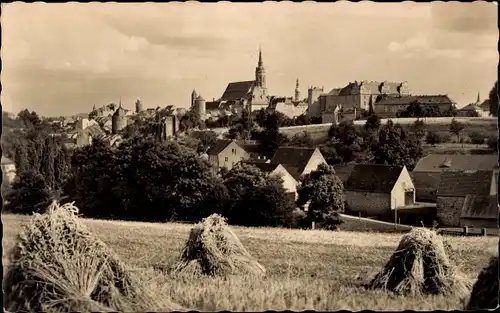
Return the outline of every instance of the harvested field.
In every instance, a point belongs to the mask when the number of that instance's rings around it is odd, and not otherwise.
[[[430,295],[396,296],[381,290],[367,290],[363,287],[384,267],[400,242],[403,234],[384,234],[341,231],[337,232],[231,227],[234,232],[250,255],[266,268],[266,277],[234,276],[226,278],[205,276],[190,279],[177,276],[169,270],[179,259],[193,225],[177,224],[158,224],[84,219],[83,223],[123,260],[146,285],[156,289],[155,299],[170,298],[173,302],[191,310],[210,311],[231,310],[235,311],[268,310],[337,310],[341,309],[352,310],[370,309],[375,310],[404,310],[463,309],[468,300],[458,296]],[[483,268],[488,266],[490,258],[498,254],[498,237],[445,237],[452,249],[451,259],[466,278],[473,283]],[[7,261],[6,254],[13,246],[21,225],[29,222],[29,217],[4,214],[2,218],[4,228],[3,251],[4,271]]]

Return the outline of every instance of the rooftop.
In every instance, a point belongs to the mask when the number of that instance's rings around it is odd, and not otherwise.
[[[379,165],[367,164],[356,164],[344,186],[345,190],[362,192],[379,193],[390,193],[398,179],[404,167],[400,166]]]
[[[437,196],[460,197],[465,197],[466,195],[487,196],[490,194],[490,188],[492,183],[494,172],[492,171],[476,170],[478,171],[445,171],[441,174],[439,186],[437,190]]]
[[[477,155],[469,154],[471,155],[448,154],[429,154],[418,161],[413,171],[414,172],[441,172],[445,170],[449,171],[472,170],[492,170],[498,168],[498,155]]]

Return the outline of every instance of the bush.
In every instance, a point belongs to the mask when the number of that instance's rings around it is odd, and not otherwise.
[[[487,140],[487,144],[490,149],[494,151],[498,151],[498,137],[492,136],[490,136]]]
[[[434,145],[439,144],[443,142],[442,138],[438,133],[434,132],[428,132],[426,138],[426,143],[429,144]]]
[[[469,136],[470,139],[472,144],[474,144],[479,145],[484,144],[487,137],[484,133],[478,132],[472,132]]]

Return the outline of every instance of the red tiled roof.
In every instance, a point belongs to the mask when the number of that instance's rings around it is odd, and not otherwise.
[[[374,165],[372,164],[356,164],[352,172],[344,185],[345,190],[351,191],[375,193],[390,193],[398,179],[403,169],[403,166]]]

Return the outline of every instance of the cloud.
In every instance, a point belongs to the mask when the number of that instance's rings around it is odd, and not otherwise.
[[[475,1],[472,3],[459,3],[455,2],[451,3],[435,2],[432,5],[432,17],[433,23],[436,27],[446,31],[462,33],[493,33],[497,31],[498,10],[496,4],[484,1]]]
[[[86,112],[94,104],[107,103],[121,97],[127,106],[140,96],[146,108],[169,104],[188,106],[191,92],[195,87],[207,99],[220,97],[229,82],[253,79],[259,44],[263,49],[269,92],[274,95],[292,95],[298,77],[304,91],[307,85],[324,85],[326,89],[338,87],[355,80],[407,80],[416,93],[449,93],[459,103],[465,89],[487,93],[496,77],[498,33],[494,32],[453,32],[435,26],[430,5],[409,2],[388,4],[367,2],[307,3],[185,3],[103,3],[25,4],[17,2],[2,7],[2,82],[3,86],[2,99],[7,99],[16,112],[26,107],[46,116]]]

